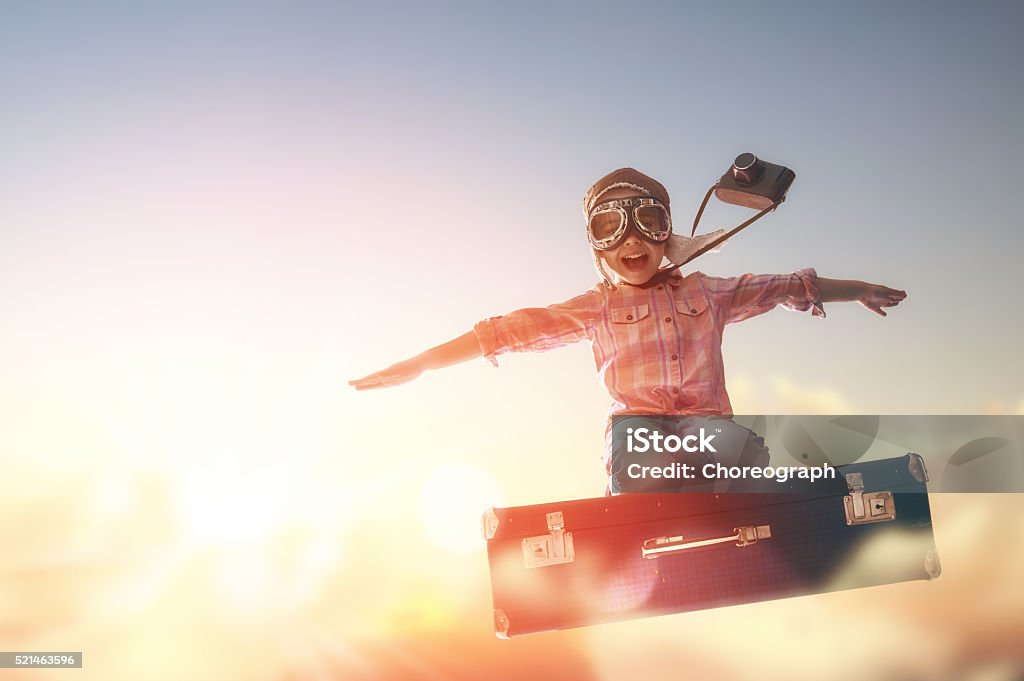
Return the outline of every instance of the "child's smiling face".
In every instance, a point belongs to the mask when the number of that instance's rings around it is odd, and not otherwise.
[[[653,243],[641,237],[635,228],[631,226],[620,245],[614,249],[599,252],[607,267],[615,273],[620,281],[633,285],[642,285],[651,279],[657,272],[663,260],[666,243]],[[637,193],[627,188],[616,188],[601,196],[601,202],[632,197]]]

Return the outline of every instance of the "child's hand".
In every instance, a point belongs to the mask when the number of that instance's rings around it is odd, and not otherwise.
[[[482,352],[475,333],[471,330],[452,340],[423,352],[412,358],[394,364],[382,370],[348,383],[358,390],[374,389],[399,385],[410,381],[420,376],[425,370],[443,368],[481,356]]]
[[[897,306],[907,295],[905,291],[893,289],[879,284],[868,284],[857,298],[862,305],[882,316],[887,316],[887,313],[881,308]]]
[[[353,386],[358,390],[376,389],[398,385],[408,382],[420,376],[423,370],[418,361],[414,360],[405,360],[380,371],[373,373],[362,378],[349,381],[349,384]]]

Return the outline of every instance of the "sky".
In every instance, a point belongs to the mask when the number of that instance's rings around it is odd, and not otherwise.
[[[475,530],[482,509],[601,495],[605,396],[585,345],[455,367],[390,390],[357,394],[346,382],[466,332],[479,319],[569,299],[596,283],[579,207],[585,188],[615,167],[635,166],[669,187],[676,225],[688,225],[706,190],[744,150],[796,170],[786,204],[694,266],[716,276],[816,267],[821,276],[885,283],[910,295],[884,319],[853,303],[830,304],[826,320],[779,310],[729,328],[724,347],[729,391],[737,414],[1024,414],[1024,363],[1019,362],[1019,255],[1024,249],[1017,166],[1024,155],[1021,8],[1013,3],[553,3],[32,3],[0,2],[0,420],[0,534],[14,550],[0,560],[0,649],[86,649],[96,678],[130,678],[149,657],[177,649],[197,652],[166,667],[166,677],[343,678],[439,673],[444,665],[414,642],[398,667],[398,641],[430,641],[497,669],[569,648],[583,678],[615,678],[612,640],[659,641],[701,626],[743,630],[749,618],[808,620],[824,633],[839,629],[841,595],[551,635],[510,650],[491,640],[485,550]],[[935,502],[945,523],[948,571],[925,592],[875,590],[907,605],[891,631],[868,641],[883,676],[902,668],[888,639],[904,637],[943,654],[906,669],[922,673],[1022,663],[1018,653],[998,643],[1024,627],[1019,613],[997,595],[1008,578],[978,575],[978,520],[1021,513],[1016,496],[958,497]],[[933,619],[972,587],[988,589],[977,611],[986,640]],[[771,639],[769,667],[791,678],[816,678],[814,663],[801,666],[783,640]],[[714,201],[701,222],[706,230],[738,223],[748,213]],[[217,642],[258,651],[247,664],[230,657]],[[727,651],[709,650],[702,665],[732,664]],[[214,633],[200,637],[193,625],[200,617]]]

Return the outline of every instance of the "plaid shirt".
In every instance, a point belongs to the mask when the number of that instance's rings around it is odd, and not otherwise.
[[[733,415],[726,388],[721,345],[725,325],[765,313],[780,304],[797,311],[813,310],[813,315],[824,317],[814,269],[806,269],[787,275],[745,275],[729,278],[711,277],[697,271],[683,278],[677,271],[665,281],[649,288],[621,285],[612,290],[599,285],[570,300],[544,308],[528,308],[481,321],[474,327],[483,355],[497,367],[496,355],[506,352],[543,351],[586,339],[591,341],[595,363],[601,379],[613,399],[610,415],[639,414],[676,415]]]

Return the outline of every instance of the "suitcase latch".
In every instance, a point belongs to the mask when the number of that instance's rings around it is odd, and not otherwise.
[[[546,520],[549,534],[525,538],[521,541],[525,567],[530,568],[541,567],[574,561],[574,551],[572,533],[565,531],[563,517],[561,512],[546,513]]]
[[[863,473],[848,473],[846,478],[850,494],[844,497],[844,506],[847,524],[851,526],[890,521],[894,520],[896,515],[894,497],[891,491],[870,492],[864,493]]]

